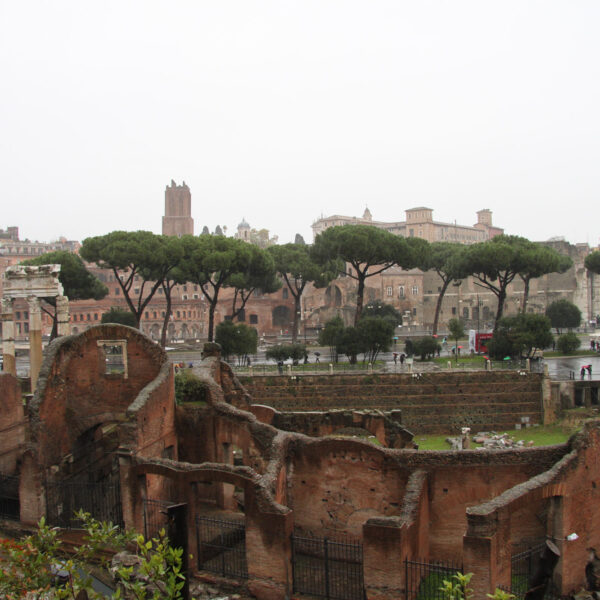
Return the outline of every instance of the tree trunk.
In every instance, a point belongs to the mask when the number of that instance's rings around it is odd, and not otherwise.
[[[498,304],[496,316],[494,326],[493,332],[495,333],[497,330],[499,322],[503,315],[504,306],[506,298],[506,287],[502,286],[500,289],[497,296],[498,298]]]
[[[354,326],[356,326],[359,320],[362,313],[363,307],[363,302],[365,283],[365,277],[363,274],[359,274],[358,278],[357,301],[356,311],[354,323]]]
[[[525,277],[527,278],[523,278],[524,284],[524,292],[521,310],[522,313],[525,314],[528,301],[530,286],[530,277]]]
[[[161,335],[161,345],[163,348],[166,347],[166,340],[167,332],[169,321],[172,311],[172,307],[171,290],[166,288],[163,286],[165,292],[166,302],[166,308]]]
[[[292,342],[294,345],[297,341],[300,318],[300,313],[301,309],[300,296],[295,296],[294,313],[293,325],[292,334]]]
[[[434,320],[432,330],[432,335],[436,336],[437,332],[439,319],[444,296],[447,289],[449,285],[451,280],[449,279],[444,282],[440,292],[438,298],[436,305]]]
[[[216,308],[216,295],[214,300],[210,302],[209,309],[208,333],[208,341],[213,343],[214,339],[214,315]]]

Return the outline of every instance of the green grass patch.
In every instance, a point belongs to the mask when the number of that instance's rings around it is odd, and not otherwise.
[[[458,361],[457,363],[455,357],[451,356],[445,356],[432,359],[434,363],[441,365],[445,367],[449,361],[452,362],[453,368],[456,366],[460,367],[461,365],[466,366],[481,366],[482,369],[485,368],[485,364],[486,360],[483,355],[472,355],[474,356],[468,355],[459,357]]]
[[[578,430],[578,426],[567,426],[559,424],[552,425],[532,427],[525,429],[517,430],[497,431],[498,434],[507,433],[517,441],[522,440],[526,442],[533,441],[533,445],[537,447],[564,443],[568,440],[570,436]],[[415,441],[418,445],[420,450],[449,450],[450,446],[446,439],[448,437],[455,437],[459,434],[445,434],[432,436],[422,435],[415,435]],[[472,442],[471,447],[474,448],[481,445]],[[478,432],[472,432],[473,435]]]
[[[544,358],[570,357],[585,356],[598,356],[598,353],[589,349],[585,350],[578,350],[570,354],[565,354],[559,351],[550,351],[544,350]]]

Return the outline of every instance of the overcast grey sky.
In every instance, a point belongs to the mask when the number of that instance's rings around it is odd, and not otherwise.
[[[160,231],[165,187],[172,178],[190,185],[196,230],[226,224],[230,235],[243,217],[255,228],[267,227],[285,243],[298,231],[311,240],[310,224],[322,214],[361,215],[367,205],[378,220],[403,220],[406,208],[425,205],[434,209],[434,219],[473,225],[477,209],[491,208],[495,225],[538,241],[563,234],[569,241],[598,245],[600,220],[600,4],[597,0],[435,1],[251,1],[53,1],[0,0],[0,163],[2,203],[0,226],[19,225],[22,237],[49,241],[62,235],[74,240],[118,229]]]

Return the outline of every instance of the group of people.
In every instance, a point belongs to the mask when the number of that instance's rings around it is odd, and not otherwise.
[[[397,364],[399,358],[400,361],[400,364],[403,365],[405,361],[406,357],[406,354],[404,353],[400,353],[394,352],[393,355],[393,359],[395,364]]]

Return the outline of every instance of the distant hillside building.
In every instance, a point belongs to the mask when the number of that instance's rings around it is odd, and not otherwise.
[[[163,235],[176,236],[180,236],[188,234],[193,235],[194,231],[194,224],[191,215],[191,193],[189,187],[183,182],[181,186],[176,185],[175,181],[171,179],[171,185],[166,187],[165,194],[165,215],[162,221],[162,231]]]
[[[329,227],[350,224],[358,224],[371,225],[405,237],[421,237],[429,242],[442,241],[455,242],[469,244],[485,241],[505,231],[492,225],[492,212],[488,209],[484,209],[477,212],[478,222],[473,226],[439,222],[433,220],[433,210],[425,207],[416,207],[405,211],[406,221],[389,222],[374,221],[368,207],[361,218],[338,215],[333,215],[329,217],[321,217],[312,224],[313,238]]]

